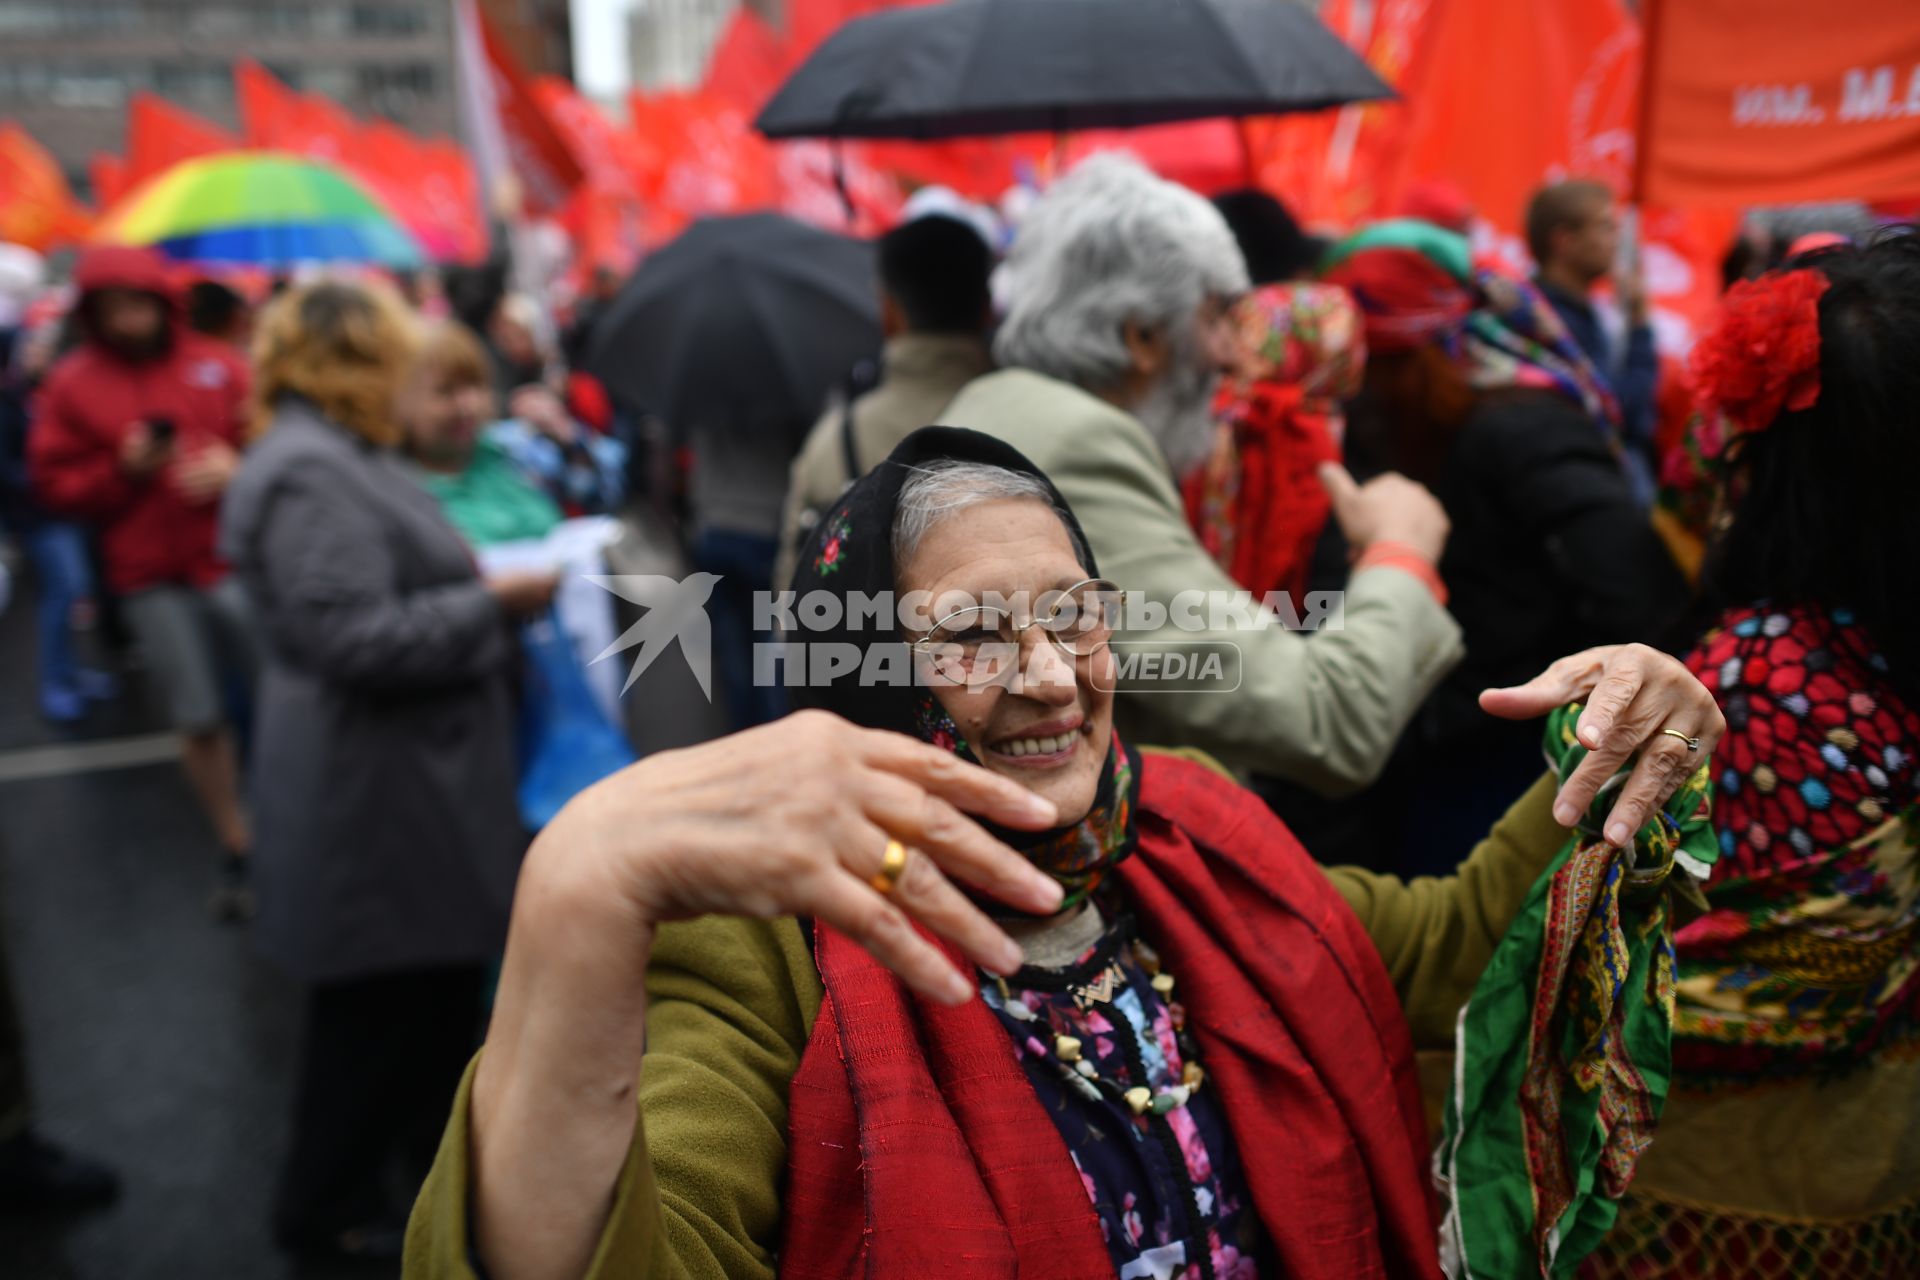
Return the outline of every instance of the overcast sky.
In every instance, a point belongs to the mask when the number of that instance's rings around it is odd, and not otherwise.
[[[629,66],[626,36],[625,14],[632,6],[634,0],[572,0],[573,47],[577,82],[589,96],[617,98],[625,93],[629,80]]]

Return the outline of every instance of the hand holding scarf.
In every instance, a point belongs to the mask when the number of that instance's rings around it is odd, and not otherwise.
[[[1614,849],[1600,835],[1617,787],[1604,786],[1566,845],[1536,882],[1461,1014],[1456,1041],[1455,1084],[1447,1102],[1445,1135],[1434,1164],[1448,1202],[1442,1229],[1442,1265],[1453,1278],[1568,1277],[1612,1225],[1637,1161],[1649,1144],[1668,1090],[1675,997],[1670,891],[1694,894],[1719,854],[1709,817],[1710,784],[1702,767],[1625,849]],[[1547,759],[1564,782],[1586,754],[1573,735],[1581,709],[1576,703],[1549,716],[1545,740]]]

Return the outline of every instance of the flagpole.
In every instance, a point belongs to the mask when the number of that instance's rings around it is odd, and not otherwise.
[[[1650,141],[1655,135],[1654,123],[1656,95],[1653,88],[1658,67],[1660,19],[1665,7],[1661,0],[1643,0],[1641,14],[1642,44],[1634,159],[1628,203],[1636,210],[1645,203],[1651,151]]]

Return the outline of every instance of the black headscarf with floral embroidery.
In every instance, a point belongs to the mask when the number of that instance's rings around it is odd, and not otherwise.
[[[1046,475],[1014,448],[991,436],[965,429],[929,426],[910,434],[889,458],[854,484],[815,528],[802,550],[792,586],[797,601],[786,642],[810,646],[808,681],[788,688],[794,707],[824,709],[860,725],[909,734],[979,764],[931,688],[914,678],[914,659],[896,613],[848,608],[854,599],[891,598],[897,587],[892,534],[901,493],[915,468],[946,460],[986,464],[1039,479],[1067,527],[1089,577],[1098,575],[1091,549],[1070,508]],[[1081,822],[1047,832],[1021,832],[989,826],[996,835],[1064,884],[1069,904],[1084,898],[1111,867],[1133,851],[1139,761],[1115,735],[1091,810]],[[856,646],[867,661],[827,682],[818,682],[811,646]],[[838,611],[811,612],[805,604],[813,592],[838,596]],[[881,671],[887,679],[862,679]]]

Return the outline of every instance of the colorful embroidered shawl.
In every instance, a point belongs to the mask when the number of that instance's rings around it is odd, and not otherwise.
[[[1615,788],[1604,787],[1583,822],[1534,886],[1459,1018],[1453,1091],[1447,1102],[1445,1135],[1433,1163],[1449,1204],[1441,1232],[1442,1264],[1449,1276],[1496,1280],[1568,1276],[1612,1225],[1636,1162],[1647,1146],[1666,1096],[1675,995],[1668,877],[1678,865],[1683,877],[1703,879],[1718,855],[1708,813],[1709,784],[1704,766],[1672,797],[1658,821],[1643,828],[1630,852],[1614,850],[1599,837]],[[1573,736],[1578,705],[1548,717],[1547,757],[1564,781],[1586,755]]]
[[[1340,460],[1344,423],[1340,404],[1359,390],[1367,350],[1358,312],[1346,290],[1323,284],[1287,284],[1264,287],[1243,300],[1236,313],[1242,355],[1235,375],[1223,381],[1215,402],[1216,440],[1211,458],[1182,482],[1189,521],[1206,550],[1237,583],[1258,595],[1277,590],[1291,593],[1297,602],[1305,590],[1313,549],[1331,511],[1331,501],[1316,473],[1320,463]]]
[[[1417,220],[1397,219],[1373,224],[1352,235],[1329,253],[1323,279],[1351,290],[1365,317],[1368,346],[1382,352],[1435,344],[1454,357],[1470,384],[1478,389],[1531,388],[1551,391],[1577,403],[1615,447],[1621,423],[1619,405],[1599,372],[1535,285],[1473,264],[1467,239]]]

